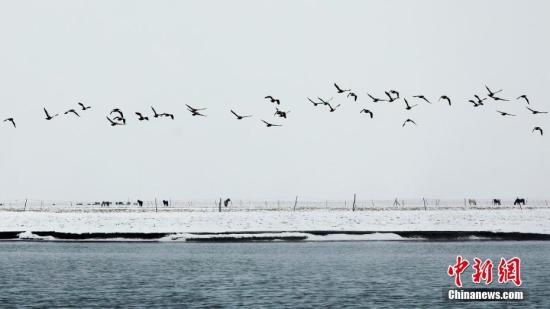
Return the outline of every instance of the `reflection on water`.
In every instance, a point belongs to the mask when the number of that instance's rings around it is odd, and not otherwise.
[[[107,307],[120,306],[181,306],[186,305],[216,307],[252,306],[291,307],[370,307],[374,306],[403,307],[435,306],[480,307],[524,306],[550,308],[550,270],[547,265],[550,254],[550,242],[433,242],[398,242],[351,242],[205,243],[121,243],[25,242],[0,242],[0,305],[5,306],[68,306],[72,307],[93,306]],[[497,260],[501,257],[521,256],[522,260],[522,277],[528,298],[520,302],[449,303],[443,300],[442,289],[452,287],[452,279],[445,274],[447,266],[453,263],[458,253],[471,260],[475,256]],[[463,281],[470,283],[471,272],[467,270]],[[495,282],[490,287],[499,287]]]

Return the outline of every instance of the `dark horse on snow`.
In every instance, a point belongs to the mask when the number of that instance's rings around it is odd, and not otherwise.
[[[499,199],[493,199],[493,205],[496,206],[498,205],[499,207],[501,204],[501,200]]]
[[[516,198],[515,202],[514,200],[514,205],[525,205],[526,203],[525,199],[523,198],[519,199],[521,198]]]

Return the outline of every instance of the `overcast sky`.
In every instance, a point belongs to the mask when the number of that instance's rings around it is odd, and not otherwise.
[[[292,199],[296,195],[313,199],[347,198],[357,192],[361,198],[426,197],[454,198],[473,197],[510,197],[549,198],[550,164],[550,115],[529,115],[522,102],[514,100],[520,94],[528,94],[533,108],[550,111],[550,45],[548,39],[550,3],[544,1],[155,1],[4,1],[0,2],[0,118],[15,117],[17,129],[0,122],[0,199],[42,199],[81,200],[168,197],[175,199],[197,199],[218,197]],[[387,89],[396,89],[412,103],[411,95],[424,94],[434,102],[442,94],[450,95],[454,106],[421,104],[407,112],[402,101],[376,105],[366,98],[366,91],[381,97]],[[485,94],[484,85],[504,90],[500,95],[513,101],[474,108],[466,101],[476,94]],[[44,120],[42,108],[61,114],[81,101],[93,107],[79,118],[62,115],[51,122]],[[154,119],[148,123],[137,123],[134,111],[150,112],[150,106],[175,114],[175,121]],[[104,116],[117,106],[127,113],[128,126],[111,128]],[[334,97],[333,102],[343,106],[332,114],[324,107],[313,108],[307,97]],[[274,105],[263,99],[267,94],[280,98],[282,109],[291,111],[287,120],[273,118]],[[353,89],[359,96],[357,103],[335,93],[333,82]],[[207,119],[191,117],[184,104],[207,108]],[[229,112],[229,108],[255,117],[237,122]],[[260,122],[260,118],[284,125],[277,128],[265,128]],[[418,127],[400,127],[407,117],[416,120]],[[530,133],[535,125],[547,130],[543,137]],[[365,107],[375,113],[373,120],[358,112]],[[496,108],[519,116],[506,118],[496,114]]]

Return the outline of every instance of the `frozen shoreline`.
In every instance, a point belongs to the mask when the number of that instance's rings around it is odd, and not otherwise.
[[[371,231],[375,232],[410,231],[467,231],[510,232],[550,234],[550,209],[538,208],[537,209],[439,210],[388,210],[366,211],[322,210],[294,211],[258,211],[204,212],[171,211],[161,212],[86,212],[6,211],[0,211],[0,232],[17,231],[49,231],[65,233],[195,233],[261,232],[340,231]]]

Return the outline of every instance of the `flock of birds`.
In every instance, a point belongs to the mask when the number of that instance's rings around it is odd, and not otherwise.
[[[399,91],[393,89],[384,92],[386,96],[378,97],[374,96],[369,93],[365,93],[373,103],[385,102],[390,103],[396,102],[402,99],[405,110],[411,110],[419,105],[419,103],[411,104],[405,97],[401,97]],[[490,102],[506,102],[511,100],[501,97],[502,89],[495,91],[492,90],[486,85],[487,94],[483,95],[474,94],[472,99],[467,100],[476,108],[482,106]],[[106,118],[108,122],[111,126],[122,126],[126,125],[127,120],[122,110],[118,108],[114,108]],[[341,104],[333,105],[330,103],[333,98],[325,99],[318,97],[314,100],[308,97],[307,100],[312,103],[314,107],[323,106],[328,107],[328,111],[332,113],[340,108]],[[274,116],[279,118],[286,119],[290,111],[286,111],[279,108],[281,105],[281,100],[273,96],[268,95],[264,98],[275,105],[275,111]],[[358,94],[351,89],[345,89],[334,83],[337,95],[344,95],[349,99],[355,102],[358,100]],[[526,108],[532,115],[549,114],[545,111],[541,111],[531,108],[529,98],[524,94],[517,97],[516,100],[526,103]],[[72,108],[62,114],[80,118],[80,113],[86,112],[92,107],[79,102],[79,110]],[[190,112],[191,116],[206,117],[205,112],[206,108],[196,108],[186,104],[187,110]],[[153,118],[165,118],[175,120],[174,114],[168,113],[158,113],[154,107],[151,108]],[[433,104],[426,96],[420,94],[414,95],[408,99],[424,103]],[[232,109],[228,111],[238,120],[254,117],[250,115],[241,114]],[[441,95],[436,102],[442,102],[452,106],[452,101],[450,97],[446,95]],[[46,120],[51,121],[60,115],[58,114],[52,114],[45,108],[43,108]],[[374,118],[374,111],[363,107],[358,113],[368,115],[371,119]],[[149,117],[142,112],[135,112],[138,121],[150,121]],[[278,124],[261,119],[259,120],[267,127],[279,127],[283,124]],[[497,110],[495,112],[504,117],[513,117],[518,116],[505,111]],[[408,118],[403,122],[402,127],[409,125],[418,125],[413,119]],[[14,117],[10,117],[3,120],[16,128],[17,126]],[[533,133],[540,133],[541,137],[544,133],[542,127],[536,125],[532,130]]]

